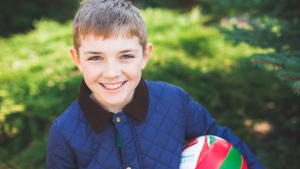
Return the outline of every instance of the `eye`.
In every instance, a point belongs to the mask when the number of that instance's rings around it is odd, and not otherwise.
[[[122,58],[120,59],[130,59],[135,57],[131,55],[124,55],[120,57]]]
[[[95,61],[102,60],[100,56],[94,56],[88,59],[89,60]]]

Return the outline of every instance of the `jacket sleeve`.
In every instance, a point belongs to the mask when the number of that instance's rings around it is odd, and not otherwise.
[[[232,132],[229,128],[222,126],[217,125],[215,119],[211,117],[210,113],[202,106],[196,102],[192,100],[192,99],[187,93],[183,92],[183,97],[185,106],[186,120],[186,128],[185,130],[187,139],[203,135],[213,135],[218,136],[228,141],[238,149],[241,153],[245,159],[247,163],[249,169],[264,169],[264,166],[261,164],[250,150],[244,141],[243,141],[232,133]]]
[[[73,169],[77,168],[77,165],[75,156],[67,142],[63,137],[60,131],[56,122],[54,122],[51,127],[50,130],[48,141],[47,153],[46,158],[46,168],[49,169]]]

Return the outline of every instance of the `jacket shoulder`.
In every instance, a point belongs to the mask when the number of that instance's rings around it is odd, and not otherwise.
[[[65,130],[72,131],[72,130],[74,131],[76,126],[84,119],[84,116],[79,105],[78,101],[76,100],[59,116],[54,120],[54,122],[57,128],[58,128],[61,130]]]
[[[174,94],[174,92],[178,94],[186,93],[183,89],[177,86],[166,82],[160,81],[152,81],[146,80],[146,84],[148,88],[150,96],[151,95],[161,95],[163,93],[168,93],[173,92]]]
[[[188,100],[189,100],[190,96],[181,88],[177,86],[166,82],[158,81],[146,81],[146,82],[148,89],[150,98],[152,98],[152,100],[163,101],[167,102],[171,104],[179,105],[186,104],[185,102]]]

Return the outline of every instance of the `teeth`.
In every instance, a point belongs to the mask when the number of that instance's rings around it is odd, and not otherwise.
[[[102,84],[104,87],[111,90],[116,89],[123,85],[124,83],[123,81],[122,83],[114,84]]]

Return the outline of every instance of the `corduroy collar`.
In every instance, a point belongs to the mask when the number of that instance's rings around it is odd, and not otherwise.
[[[112,120],[113,115],[114,114],[104,109],[89,97],[90,90],[83,79],[82,81],[78,98],[78,101],[81,108],[85,117],[91,126],[93,130],[97,133],[99,133],[104,129],[108,122]],[[133,100],[123,108],[123,111],[131,116],[137,120],[141,122],[144,122],[147,116],[149,100],[149,96],[147,87],[145,82],[142,78],[135,90],[134,97],[133,95]]]

